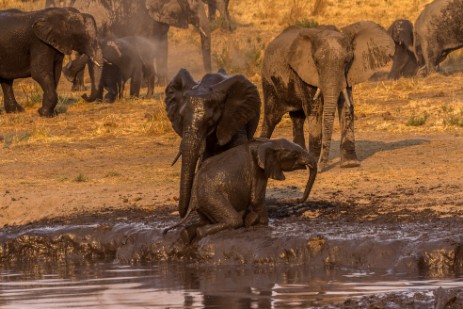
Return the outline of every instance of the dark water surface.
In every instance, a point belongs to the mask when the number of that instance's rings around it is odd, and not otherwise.
[[[378,274],[374,272],[366,273],[357,273],[346,271],[336,271],[316,273],[301,266],[220,266],[188,265],[173,263],[140,264],[128,266],[111,263],[102,263],[90,264],[74,262],[52,264],[39,262],[19,267],[3,268],[0,274],[0,308],[244,308],[309,308],[332,304],[341,304],[346,298],[395,293],[405,298],[413,298],[420,294],[424,306],[432,309],[434,301],[432,291],[439,287],[450,288],[463,286],[463,279],[433,280],[426,280],[422,278],[409,278],[405,275]]]

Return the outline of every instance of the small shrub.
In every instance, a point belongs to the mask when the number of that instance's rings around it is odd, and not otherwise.
[[[105,176],[105,178],[107,178],[118,177],[122,175],[118,172],[114,171],[112,171],[108,172]]]
[[[425,113],[421,115],[412,115],[409,120],[408,120],[406,125],[409,126],[420,126],[424,125],[429,117],[429,113]]]
[[[305,18],[301,20],[296,22],[295,25],[298,26],[305,28],[314,28],[319,26],[319,23],[316,21],[312,19],[309,19]]]
[[[73,181],[76,182],[86,182],[90,179],[89,178],[81,173],[79,173],[79,175],[74,178]]]

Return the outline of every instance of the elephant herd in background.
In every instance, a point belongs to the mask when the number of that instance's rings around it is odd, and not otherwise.
[[[388,76],[390,79],[397,79],[401,77],[411,77],[417,75],[426,75],[433,71],[438,70],[438,66],[446,57],[451,52],[463,47],[463,39],[462,35],[463,31],[463,0],[435,0],[425,7],[416,20],[414,26],[409,20],[403,19],[396,20],[389,28],[388,31],[395,43],[395,50],[392,68]]]
[[[197,82],[186,69],[181,69],[165,88],[165,103],[168,117],[176,133],[182,138],[177,159],[182,156],[179,202],[178,207],[182,225],[194,209],[200,216],[200,222],[183,229],[181,236],[187,242],[224,229],[269,223],[264,204],[267,179],[284,180],[283,171],[308,168],[309,174],[302,201],[308,198],[317,173],[325,169],[328,161],[335,114],[337,109],[341,128],[341,167],[355,167],[360,165],[355,148],[353,86],[369,79],[376,71],[393,61],[389,77],[413,76],[419,71],[426,73],[432,72],[448,53],[463,46],[463,0],[436,0],[425,7],[413,26],[408,20],[396,20],[387,31],[374,22],[358,22],[339,29],[334,26],[320,26],[313,28],[290,26],[267,45],[262,66],[262,83],[264,113],[261,138],[254,139],[260,116],[261,102],[256,86],[242,75],[229,76],[223,68],[217,73],[209,73]],[[3,11],[0,15],[0,25],[9,35],[0,36],[0,82],[3,89],[5,112],[20,112],[24,109],[15,101],[12,85],[14,79],[30,76],[40,84],[44,92],[40,116],[52,116],[57,102],[56,89],[60,76],[64,55],[75,51],[80,54],[63,69],[65,76],[77,85],[83,81],[83,69],[88,65],[92,83],[91,94],[82,96],[88,101],[103,100],[112,102],[121,95],[125,82],[130,79],[130,95],[139,95],[142,78],[148,80],[148,95],[153,94],[155,75],[160,83],[167,83],[167,36],[170,26],[185,28],[191,23],[199,30],[204,69],[211,72],[211,32],[209,23],[218,8],[228,30],[234,30],[228,15],[228,0],[203,0],[209,7],[207,16],[203,3],[197,0],[47,0],[48,9],[27,13],[14,10]],[[284,114],[289,112],[293,125],[293,143],[286,140],[270,140],[272,133]],[[307,152],[303,126],[308,119],[309,139]],[[103,98],[103,89],[109,91]],[[18,33],[22,35],[17,39],[13,37]],[[64,4],[71,7],[57,8]]]

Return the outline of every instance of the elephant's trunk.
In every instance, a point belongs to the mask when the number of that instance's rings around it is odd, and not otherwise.
[[[88,102],[94,102],[98,97],[99,91],[101,86],[101,82],[103,67],[103,54],[101,49],[98,45],[94,50],[87,53],[88,57],[88,63],[89,73],[91,80],[91,92],[89,97],[85,94],[81,97]]]
[[[314,183],[317,175],[317,163],[309,154],[309,162],[306,166],[309,171],[309,178],[304,191],[303,196],[300,200],[297,201],[300,203],[305,202],[308,198],[309,196]]]
[[[189,205],[195,172],[196,172],[196,168],[199,157],[199,153],[201,145],[201,139],[199,138],[197,133],[193,133],[184,133],[181,144],[181,154],[182,158],[181,177],[180,183],[179,206],[179,213],[182,218],[186,215]]]
[[[318,171],[321,172],[326,165],[328,160],[330,150],[332,134],[335,113],[339,96],[341,91],[333,91],[325,92],[322,88],[323,100],[324,98],[322,121],[322,139],[321,152],[318,164]]]

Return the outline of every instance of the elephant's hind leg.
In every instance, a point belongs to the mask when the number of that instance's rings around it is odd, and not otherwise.
[[[1,86],[3,91],[4,101],[5,112],[10,113],[23,112],[24,108],[18,104],[15,98],[13,90],[13,80],[2,80],[1,82]]]
[[[205,225],[196,229],[197,237],[201,238],[207,235],[214,234],[223,230],[228,229],[235,229],[244,226],[243,217],[240,213],[236,211],[229,201],[223,196],[218,197],[214,197],[212,201],[209,201],[208,205],[197,210],[202,214],[210,221],[215,223]]]

